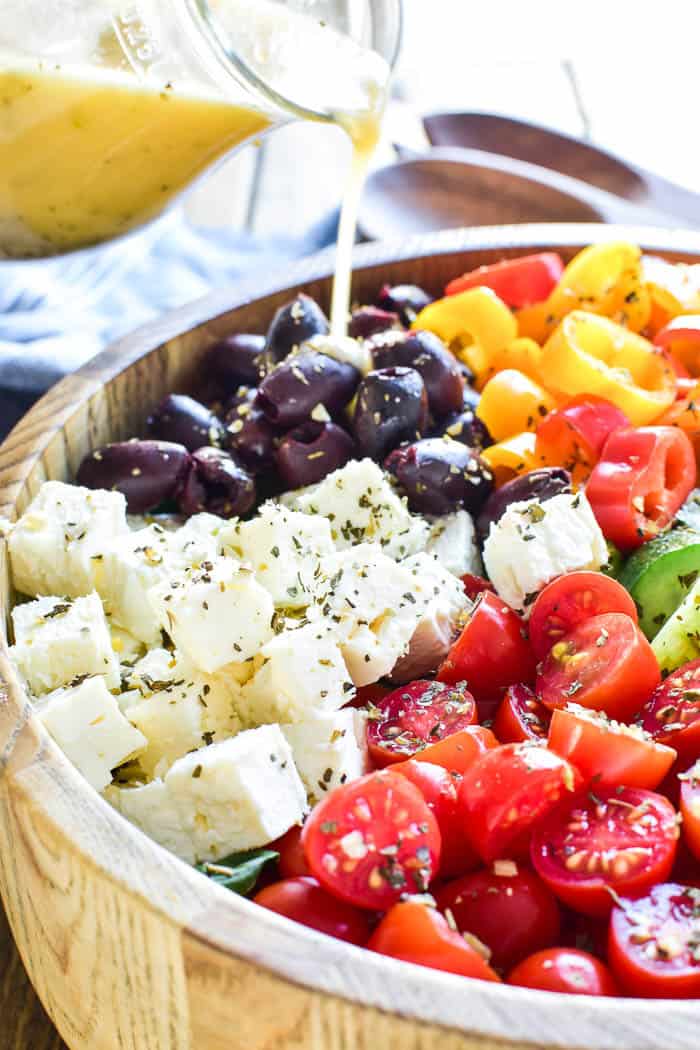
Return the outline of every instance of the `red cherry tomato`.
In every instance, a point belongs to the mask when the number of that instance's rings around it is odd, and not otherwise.
[[[580,484],[586,480],[599,459],[606,440],[615,429],[629,425],[629,420],[622,410],[608,401],[595,395],[583,394],[575,397],[561,408],[551,411],[538,425],[536,431],[535,454],[537,462],[546,465],[563,467],[571,473],[575,482]]]
[[[570,764],[545,748],[527,743],[504,745],[486,753],[464,776],[459,797],[466,832],[473,846],[486,863],[502,858],[521,858],[527,856],[531,831],[534,824],[581,784],[579,775]]]
[[[683,821],[682,827],[683,837],[687,846],[695,858],[700,860],[700,761],[680,776],[680,810]]]
[[[528,988],[547,991],[582,995],[603,996],[615,996],[619,994],[618,988],[614,978],[607,966],[593,956],[584,951],[560,947],[538,952],[521,962],[508,976],[507,983]]]
[[[509,307],[515,309],[541,302],[547,298],[558,282],[564,270],[564,265],[560,256],[553,252],[542,252],[483,266],[454,279],[446,286],[445,295],[449,296],[479,286],[491,288]]]
[[[437,822],[419,790],[403,776],[385,770],[367,775],[335,789],[315,807],[304,826],[302,841],[309,866],[315,878],[335,896],[352,904],[373,910],[384,910],[405,894],[424,893],[438,872],[440,853],[440,835]]]
[[[582,622],[553,646],[541,665],[536,684],[536,694],[546,706],[553,709],[566,706],[570,700],[583,707],[603,711],[612,718],[627,722],[643,707],[660,681],[660,672],[656,657],[649,643],[630,616],[619,613],[605,613]]]
[[[616,430],[608,439],[586,486],[586,493],[596,518],[606,538],[623,551],[633,550],[668,525],[695,485],[697,471],[693,447],[685,432],[674,426],[650,426]]]
[[[486,579],[480,576],[471,574],[464,574],[461,578],[466,595],[474,602],[483,591],[495,592],[495,590],[492,584]]]
[[[358,945],[366,946],[370,933],[369,917],[366,913],[326,892],[313,877],[298,877],[283,880],[266,887],[254,897],[256,903],[279,914],[333,937]]]
[[[681,762],[685,763],[686,767],[700,757],[700,659],[688,663],[674,671],[658,686],[642,712],[642,727],[657,740],[675,749]]]
[[[555,897],[534,872],[509,861],[499,861],[490,869],[484,869],[447,883],[434,893],[440,910],[451,915],[459,931],[472,933],[491,950],[491,964],[499,969],[509,969],[531,952],[555,944],[560,934],[560,910]]]
[[[270,849],[276,850],[279,854],[278,868],[282,878],[287,879],[310,875],[310,871],[301,842],[302,826],[294,826],[287,833],[270,845]]]
[[[420,760],[441,766],[451,773],[462,775],[487,751],[497,747],[499,742],[490,730],[482,726],[473,725],[427,746],[420,754]]]
[[[608,951],[609,963],[621,985],[629,994],[642,997],[683,999],[700,997],[700,962],[698,958],[698,926],[700,918],[700,889],[672,883],[654,886],[646,896],[632,902],[622,901],[622,907],[615,907],[611,916]]]
[[[482,592],[463,630],[436,675],[440,681],[451,683],[466,681],[468,687],[478,701],[490,701],[500,698],[501,691],[509,685],[521,682],[532,682],[534,678],[535,664],[524,623],[511,608],[493,593]]]
[[[627,591],[615,580],[600,572],[584,571],[575,571],[559,577],[544,587],[533,604],[528,628],[531,645],[537,659],[542,660],[549,652],[552,646],[577,626],[593,616],[611,612],[624,613],[637,623],[638,617],[635,603]]]
[[[514,685],[509,687],[498,709],[494,723],[494,732],[500,743],[516,743],[530,740],[542,741],[546,739],[550,715],[549,710],[540,703],[531,689],[524,685]]]
[[[376,765],[383,766],[411,757],[423,751],[429,744],[442,739],[471,725],[476,721],[476,706],[472,696],[462,684],[452,687],[434,681],[418,680],[394,690],[370,708],[367,730],[367,739],[370,755]]]
[[[574,765],[587,783],[594,779],[601,785],[636,787],[653,790],[659,786],[675,761],[676,753],[673,749],[659,744],[637,727],[631,728],[624,724],[610,720],[605,714],[573,706],[553,711],[549,732],[548,747]]]
[[[452,877],[470,871],[479,866],[479,859],[467,839],[462,826],[461,813],[458,804],[458,788],[461,778],[453,776],[443,767],[421,760],[412,759],[392,765],[392,772],[400,773],[418,788],[435,817],[440,831],[442,848],[440,866],[441,877]]]
[[[612,891],[621,896],[641,896],[655,883],[664,880],[672,868],[677,846],[678,828],[675,810],[662,795],[635,788],[601,788],[594,793],[582,794],[554,811],[534,831],[531,847],[531,858],[536,871],[565,904],[586,915],[603,916],[609,913],[613,903]]]
[[[433,908],[417,901],[406,901],[394,905],[382,920],[372,935],[368,947],[378,953],[439,970],[489,981],[499,981],[497,974],[491,969],[483,955],[460,934],[452,930],[443,916]]]

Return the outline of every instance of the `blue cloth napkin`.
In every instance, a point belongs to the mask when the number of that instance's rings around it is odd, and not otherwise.
[[[4,435],[33,402],[56,381],[88,360],[112,341],[161,314],[261,269],[270,269],[323,248],[334,242],[337,231],[337,213],[323,219],[302,238],[259,239],[227,230],[203,230],[191,226],[179,208],[143,233],[106,247],[58,259],[20,263],[0,262],[0,437]]]

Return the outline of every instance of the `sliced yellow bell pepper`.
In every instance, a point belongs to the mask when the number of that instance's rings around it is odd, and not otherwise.
[[[493,355],[517,338],[517,323],[511,311],[492,290],[484,287],[476,287],[467,291],[438,300],[424,308],[418,315],[412,325],[413,329],[426,329],[438,335],[458,357],[467,364],[477,377],[488,370]]]
[[[555,400],[546,390],[523,373],[514,369],[506,369],[497,373],[486,383],[476,410],[476,414],[486,426],[495,441],[502,441],[525,431],[534,431],[538,424],[546,414],[557,406]]]
[[[490,366],[486,374],[482,377],[478,377],[476,385],[480,390],[490,378],[496,373],[506,369],[515,369],[524,374],[536,383],[542,384],[541,365],[542,347],[531,338],[524,337],[516,339],[493,354]]]
[[[534,469],[538,465],[535,453],[535,434],[531,432],[523,432],[485,449],[480,453],[481,457],[491,469],[494,475],[494,483],[497,488],[519,475]]]
[[[587,247],[576,255],[566,268],[558,284],[546,301],[523,309],[517,314],[519,334],[543,343],[566,314],[578,309],[605,316],[635,332],[641,331],[648,323],[651,312],[651,298],[642,273],[641,251],[638,246],[622,242],[610,242]]]
[[[584,393],[597,394],[618,406],[635,426],[649,424],[670,406],[676,395],[677,381],[673,368],[649,341],[604,317],[577,310],[566,316],[543,348],[542,369],[550,390],[569,397]]]

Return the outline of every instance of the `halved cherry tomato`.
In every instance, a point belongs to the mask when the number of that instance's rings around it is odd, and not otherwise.
[[[276,850],[279,854],[278,866],[281,877],[287,879],[311,875],[301,842],[302,826],[293,826],[287,833],[270,845],[270,849]]]
[[[633,727],[611,720],[604,714],[573,705],[553,712],[549,732],[548,747],[572,763],[579,771],[586,782],[596,779],[596,785],[620,785],[653,790],[659,786],[675,761],[676,753],[673,749],[660,744],[638,727]]]
[[[498,709],[494,723],[494,732],[500,743],[518,743],[530,740],[541,741],[546,740],[550,716],[549,710],[543,706],[528,686],[517,684],[508,688]]]
[[[542,464],[563,467],[571,473],[574,480],[579,484],[586,480],[600,457],[605,441],[617,427],[629,426],[629,420],[620,408],[603,398],[590,394],[580,394],[561,407],[549,413],[537,426],[535,452]]]
[[[477,701],[492,701],[499,698],[502,690],[509,685],[521,682],[532,682],[534,678],[535,664],[524,623],[511,608],[496,595],[489,592],[482,592],[462,632],[438,671],[438,680],[449,683],[465,682]]]
[[[536,827],[532,838],[531,857],[536,871],[565,904],[586,915],[603,916],[609,914],[614,901],[614,894],[632,897],[640,896],[656,883],[668,877],[675,857],[678,835],[676,812],[666,799],[655,793],[635,788],[601,788],[578,797],[556,809]]]
[[[489,287],[510,307],[516,309],[546,300],[558,282],[564,270],[564,265],[560,256],[553,252],[542,252],[483,266],[454,279],[446,286],[445,295],[449,296],[477,286]]]
[[[617,581],[599,572],[583,570],[568,573],[555,579],[542,590],[533,605],[528,628],[531,645],[538,661],[543,659],[554,645],[578,625],[596,615],[613,612],[627,614],[636,624],[638,619],[636,606],[629,594]]]
[[[459,931],[472,933],[491,950],[491,964],[498,969],[509,969],[530,953],[556,943],[560,930],[560,910],[555,897],[538,876],[529,869],[509,861],[499,861],[491,868],[469,874],[441,886],[435,895],[440,910],[452,917]]]
[[[391,771],[402,774],[417,787],[436,818],[440,832],[442,845],[440,871],[442,877],[452,877],[470,871],[479,866],[479,859],[467,840],[462,826],[461,815],[458,805],[458,788],[462,777],[452,775],[444,768],[427,761],[412,759],[394,764]]]
[[[615,996],[619,994],[618,987],[612,974],[606,965],[587,952],[571,948],[558,947],[538,952],[523,961],[508,975],[507,982],[512,985],[545,991],[594,996]]]
[[[700,376],[700,314],[691,315],[687,314],[675,317],[654,336],[654,344],[668,351],[673,358],[680,362],[685,369],[693,376]]]
[[[374,932],[368,945],[371,950],[394,958],[435,969],[488,981],[500,981],[498,975],[492,970],[481,951],[460,934],[451,929],[444,917],[437,911],[423,903],[411,900],[393,905]]]
[[[606,538],[624,551],[632,550],[656,535],[669,524],[696,484],[697,471],[693,446],[685,433],[676,426],[651,426],[616,430],[607,440],[598,463],[592,473],[586,488],[586,493],[596,518]]]
[[[254,899],[259,905],[333,937],[361,946],[366,945],[370,935],[369,915],[325,891],[313,877],[296,877],[277,882],[259,892]]]
[[[372,910],[385,910],[406,893],[424,893],[438,872],[440,853],[440,832],[434,816],[418,789],[403,776],[384,770],[365,776],[335,789],[315,807],[304,826],[302,841],[309,866],[315,878],[334,895],[354,905]]]
[[[483,726],[473,725],[430,744],[419,753],[420,760],[432,763],[442,767],[452,774],[463,775],[485,752],[498,746],[499,742],[491,730]]]
[[[429,745],[465,728],[476,721],[476,707],[474,699],[463,683],[452,686],[429,680],[416,680],[391,692],[370,708],[367,726],[367,740],[370,754],[376,765],[383,766],[417,755]]]
[[[700,960],[698,956],[698,933],[700,917],[700,890],[672,883],[654,886],[646,896],[631,902],[625,901],[612,912],[609,937],[608,958],[617,979],[629,994],[642,997],[683,999],[700,997]]]
[[[494,592],[495,590],[490,581],[480,576],[472,574],[464,574],[461,578],[465,593],[471,600],[475,601],[483,591],[487,591]]]
[[[612,718],[627,722],[642,708],[660,681],[659,667],[652,648],[631,617],[621,613],[604,613],[582,622],[553,646],[541,665],[536,684],[536,693],[543,703],[551,709],[564,707],[570,700],[584,707],[603,711]]]
[[[700,658],[686,664],[674,671],[659,685],[642,711],[641,726],[658,741],[675,749],[681,761],[688,765],[700,757]]]
[[[569,794],[577,790],[581,782],[578,772],[567,762],[544,747],[527,743],[504,745],[486,753],[465,775],[460,789],[459,800],[466,832],[473,846],[487,864],[502,857],[516,859],[527,857],[532,826]]]
[[[680,775],[680,810],[683,820],[682,828],[684,841],[695,859],[700,859],[700,763],[697,763],[688,770]]]

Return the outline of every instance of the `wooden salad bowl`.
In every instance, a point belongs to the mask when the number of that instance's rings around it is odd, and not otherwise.
[[[89,787],[44,733],[9,663],[4,630],[0,643],[0,803],[0,890],[24,964],[51,1018],[71,1050],[435,1050],[524,1050],[528,1047],[592,1050],[698,1050],[700,1025],[700,1001],[669,1002],[561,996],[470,980],[378,956],[297,925],[217,886],[133,828]],[[15,428],[0,449],[0,513],[11,518],[22,512],[45,479],[70,480],[85,453],[96,445],[141,433],[146,413],[167,391],[188,389],[210,344],[236,330],[264,331],[275,309],[302,288],[328,306],[332,257],[326,253],[290,269],[284,276],[215,294],[139,330],[54,387]],[[569,257],[591,241],[628,238],[674,261],[700,261],[700,233],[587,225],[527,225],[450,231],[406,240],[396,246],[370,244],[357,251],[354,296],[369,301],[383,282],[416,282],[439,295],[447,279],[485,262],[551,247]],[[11,597],[4,553],[0,570],[6,623]]]

